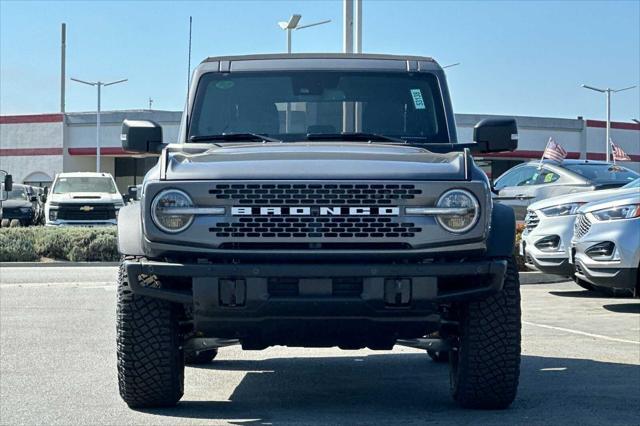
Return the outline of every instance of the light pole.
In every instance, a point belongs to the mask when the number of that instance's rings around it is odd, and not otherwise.
[[[299,30],[320,25],[330,23],[332,20],[326,20],[310,24],[304,25],[298,25],[301,19],[301,15],[297,14],[293,14],[288,21],[284,21],[278,22],[279,27],[287,32],[287,53],[292,53],[292,30]]]
[[[582,84],[581,87],[598,92],[606,94],[606,133],[605,137],[606,153],[606,162],[610,162],[610,135],[611,113],[611,93],[617,93],[623,91],[629,90],[636,87],[635,85],[620,89],[614,89],[608,88],[604,89],[598,88],[584,84]]]
[[[101,89],[103,86],[105,87],[128,81],[128,79],[123,79],[106,83],[101,81],[91,82],[81,80],[75,78],[71,78],[71,80],[80,83],[88,85],[97,87],[97,99],[96,122],[96,172],[100,173],[100,129],[101,99]]]

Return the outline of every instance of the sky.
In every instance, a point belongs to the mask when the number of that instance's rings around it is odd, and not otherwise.
[[[286,34],[276,24],[294,13],[302,14],[302,24],[331,19],[329,24],[293,32],[293,52],[340,52],[342,48],[342,1],[208,1],[186,2],[160,1],[50,1],[40,2],[0,0],[0,115],[58,112],[59,108],[60,52],[60,23],[67,23],[67,77],[106,81],[128,78],[128,82],[102,89],[102,110],[148,108],[148,98],[153,98],[153,109],[179,110],[183,108],[186,94],[189,15],[193,17],[192,68],[207,56],[283,52],[286,48]],[[640,1],[530,1],[512,2],[363,0],[363,52],[433,56],[441,64],[462,63],[446,70],[455,112],[575,118],[605,119],[605,95],[580,88],[581,83],[602,87],[620,88],[640,84]],[[612,95],[612,119],[622,122],[640,118],[640,90],[636,88]],[[92,111],[96,106],[95,88],[67,81],[67,111]]]

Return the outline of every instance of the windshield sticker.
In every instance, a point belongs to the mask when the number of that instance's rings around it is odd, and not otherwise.
[[[415,109],[419,110],[422,109],[426,109],[422,94],[420,89],[412,89],[410,90],[413,100]]]
[[[216,83],[215,86],[219,89],[225,90],[234,87],[235,84],[234,81],[228,80],[221,80]]]

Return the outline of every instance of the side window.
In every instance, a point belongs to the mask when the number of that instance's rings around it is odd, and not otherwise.
[[[556,181],[561,177],[557,174],[547,169],[543,169],[536,173],[536,178],[531,185],[542,185],[552,183]]]
[[[527,166],[521,168],[512,186],[520,186],[531,185],[535,180],[537,176],[537,167]]]
[[[522,166],[521,168],[512,169],[507,172],[502,176],[495,182],[495,189],[499,190],[505,187],[515,186],[518,178],[522,170]]]

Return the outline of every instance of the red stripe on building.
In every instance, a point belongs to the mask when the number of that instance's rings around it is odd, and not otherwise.
[[[95,156],[97,151],[96,148],[86,148],[68,148],[69,155],[78,156]],[[131,153],[128,153],[121,148],[117,147],[100,147],[100,155],[131,155]]]
[[[0,149],[0,156],[29,156],[52,155],[63,155],[63,148],[17,148],[15,149]]]
[[[640,131],[640,124],[633,123],[617,122],[611,122],[611,128],[615,129],[632,130]],[[606,122],[598,120],[586,120],[586,127],[602,128],[606,128]]]
[[[35,123],[44,123],[63,122],[64,114],[38,114],[36,115],[14,115],[0,116],[0,124],[12,124]]]
[[[543,156],[543,151],[537,151],[520,150],[512,152],[493,153],[483,154],[477,154],[477,157],[482,158],[502,158],[525,159],[539,159]],[[592,160],[600,160],[604,161],[606,156],[604,153],[597,153],[587,152],[587,159]],[[580,159],[580,153],[576,152],[568,152],[566,159]],[[629,154],[631,161],[640,162],[640,155]]]

